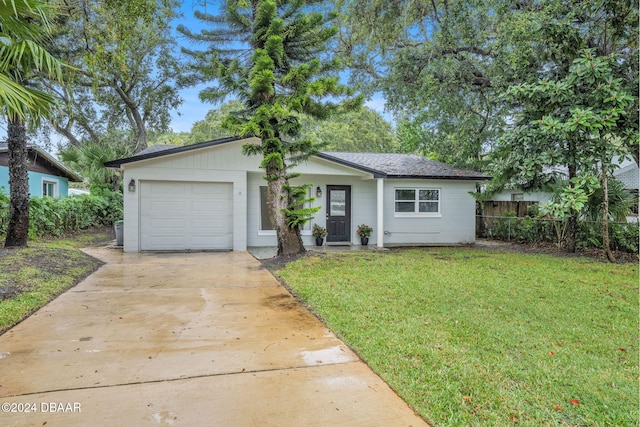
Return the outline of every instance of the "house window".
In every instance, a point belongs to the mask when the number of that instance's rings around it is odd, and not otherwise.
[[[438,216],[440,213],[440,189],[426,188],[416,188],[410,189],[395,189],[395,216]]]
[[[259,189],[260,196],[259,229],[261,231],[275,231],[275,223],[271,215],[271,210],[270,205],[268,201],[268,186],[260,186]],[[300,229],[306,231],[311,230],[311,221],[307,221]],[[311,207],[311,203],[305,203],[305,208]],[[310,188],[306,198],[311,198]]]
[[[42,196],[57,197],[58,195],[58,183],[55,181],[51,181],[43,180],[42,183]]]
[[[269,230],[275,230],[275,225],[273,219],[271,215],[271,210],[270,205],[268,201],[268,186],[260,186],[260,230],[266,231]]]

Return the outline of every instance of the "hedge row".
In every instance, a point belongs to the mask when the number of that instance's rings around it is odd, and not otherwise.
[[[112,225],[116,221],[122,219],[123,211],[123,201],[122,194],[104,190],[97,194],[73,196],[62,199],[47,197],[31,197],[30,202],[30,217],[29,238],[51,236],[59,236],[67,233],[92,227]],[[5,236],[7,231],[9,216],[9,196],[0,191],[0,235]]]

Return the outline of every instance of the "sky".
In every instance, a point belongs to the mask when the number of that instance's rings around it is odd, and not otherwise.
[[[203,120],[206,114],[209,110],[218,108],[213,104],[203,103],[198,97],[198,92],[208,85],[200,85],[200,86],[180,90],[180,94],[183,99],[183,104],[176,110],[172,114],[171,126],[174,132],[189,132],[193,124],[197,121]],[[192,16],[195,10],[205,11],[205,6],[198,6],[197,3],[202,3],[202,1],[192,0],[184,0],[181,10],[183,16],[175,20],[174,24],[174,28],[181,24],[187,27],[193,32],[197,32],[204,28],[201,22]],[[377,94],[365,103],[366,106],[380,113],[386,120],[391,121],[391,115],[384,112],[384,100],[381,95]],[[192,44],[182,36],[176,32],[176,39],[179,45],[194,49],[199,47]],[[217,3],[209,1],[209,4],[206,6],[209,13],[216,13],[213,5]]]

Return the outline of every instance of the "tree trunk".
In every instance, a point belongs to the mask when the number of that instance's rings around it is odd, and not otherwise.
[[[277,257],[297,255],[306,252],[301,238],[300,231],[297,227],[293,228],[289,227],[286,221],[286,216],[282,210],[288,208],[289,199],[283,188],[287,181],[284,170],[272,167],[266,167],[267,177],[271,177],[268,183],[269,197],[271,204],[272,213],[276,229],[277,243],[278,248]]]
[[[22,120],[16,119],[9,119],[8,124],[8,151],[9,157],[8,161],[9,171],[10,201],[9,223],[5,240],[5,247],[26,247],[29,227],[29,192],[26,137],[26,129],[25,124]]]
[[[603,223],[603,247],[608,260],[611,262],[616,262],[615,258],[610,248],[609,233],[609,208],[608,185],[608,178],[604,161],[601,161],[601,176],[603,196],[603,215],[602,219]]]
[[[118,81],[114,80],[111,84],[125,104],[126,108],[126,114],[129,122],[134,132],[134,141],[132,141],[132,147],[134,155],[148,147],[148,137],[146,127],[146,122],[145,120],[138,110],[138,107],[130,95],[129,91],[125,90]]]
[[[578,213],[572,213],[567,220],[566,236],[565,241],[565,248],[567,252],[572,253],[576,253],[576,238],[578,226]]]
[[[565,247],[567,252],[571,253],[575,253],[576,249],[576,242],[578,214],[576,211],[569,216],[567,220],[567,225],[565,243]],[[569,185],[573,188],[575,184],[571,181],[577,174],[577,169],[575,165],[568,165],[568,171]]]

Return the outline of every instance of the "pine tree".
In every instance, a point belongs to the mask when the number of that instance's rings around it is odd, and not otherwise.
[[[190,83],[214,81],[217,85],[200,92],[200,98],[204,101],[218,103],[231,96],[242,102],[245,109],[227,117],[225,126],[239,136],[255,136],[261,139],[261,145],[244,145],[243,152],[248,155],[262,155],[261,167],[265,169],[270,204],[278,242],[278,256],[288,256],[304,252],[299,227],[311,218],[315,210],[304,207],[304,187],[294,187],[288,182],[298,174],[291,173],[290,169],[317,151],[311,140],[293,139],[300,134],[300,114],[307,114],[320,119],[326,118],[337,108],[350,108],[361,103],[361,98],[349,99],[350,93],[339,81],[340,63],[329,55],[328,45],[338,30],[329,24],[336,17],[335,13],[326,14],[321,11],[322,1],[286,0],[228,0],[222,6],[220,16],[197,12],[195,16],[212,27],[196,34],[183,27],[177,29],[193,41],[208,44],[209,49],[205,51],[185,51],[193,58]],[[341,106],[325,101],[327,97],[346,99]]]

